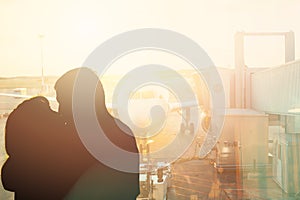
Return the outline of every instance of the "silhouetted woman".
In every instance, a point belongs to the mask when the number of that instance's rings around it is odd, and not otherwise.
[[[63,199],[73,185],[75,180],[65,179],[61,179],[61,175],[66,173],[66,168],[61,167],[65,161],[60,155],[64,152],[64,140],[70,139],[63,137],[64,129],[64,124],[59,115],[50,109],[48,100],[44,97],[38,96],[22,102],[8,117],[5,129],[5,143],[6,151],[9,157],[2,168],[2,182],[5,189],[10,191],[15,192],[15,199],[20,200]]]

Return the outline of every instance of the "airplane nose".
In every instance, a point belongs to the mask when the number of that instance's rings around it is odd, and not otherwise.
[[[129,125],[131,129],[135,132],[135,134],[139,135],[139,132],[147,133],[148,137],[150,135],[152,136],[158,133],[163,127],[166,120],[167,110],[168,105],[163,103],[161,100],[161,102],[145,101],[145,100],[141,102],[133,101],[132,100],[129,104],[128,110],[130,119],[132,124],[132,126]]]

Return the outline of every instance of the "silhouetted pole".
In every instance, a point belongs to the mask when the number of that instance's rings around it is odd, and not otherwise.
[[[41,61],[41,76],[42,86],[42,90],[43,90],[45,85],[44,76],[44,55],[43,44],[43,40],[44,36],[43,34],[39,34],[38,36],[40,40],[40,45]]]
[[[237,32],[235,35],[235,82],[235,108],[245,108],[245,101],[244,97],[245,89],[245,83],[244,70],[245,66],[244,55],[244,32]]]
[[[295,60],[295,41],[294,32],[292,31],[285,33],[285,63],[290,62]]]

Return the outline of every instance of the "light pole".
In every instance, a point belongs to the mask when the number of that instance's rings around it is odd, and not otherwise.
[[[45,86],[44,75],[44,58],[43,43],[43,38],[46,37],[42,34],[39,34],[38,36],[40,40],[40,46],[41,62],[41,77],[42,85],[42,89],[43,91]]]

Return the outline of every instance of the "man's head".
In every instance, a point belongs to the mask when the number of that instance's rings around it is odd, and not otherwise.
[[[93,71],[88,68],[76,68],[67,72],[60,77],[57,81],[55,85],[56,94],[56,98],[59,104],[59,113],[65,117],[71,119],[73,115],[72,108],[73,104],[74,92],[77,82],[76,82],[79,75],[81,80],[80,85],[85,84],[83,85],[87,87],[83,91],[77,90],[77,94],[80,94],[80,99],[81,97],[83,101],[86,97],[85,90],[93,89],[88,87],[94,86],[96,91],[95,92],[95,97],[96,107],[105,106],[104,98],[104,94],[103,87],[97,75]]]
[[[72,98],[74,83],[79,69],[74,69],[69,71],[60,77],[57,81],[55,85],[56,94],[56,98],[59,104],[59,113],[69,118],[70,117],[72,116]]]

